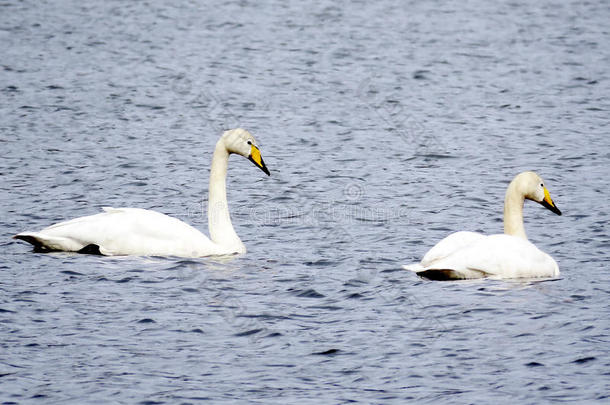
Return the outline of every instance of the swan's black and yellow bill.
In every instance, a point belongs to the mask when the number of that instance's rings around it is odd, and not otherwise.
[[[558,215],[562,215],[561,211],[557,208],[550,196],[548,189],[544,188],[544,198],[541,204],[546,208]]]
[[[250,162],[251,161],[262,170],[270,177],[270,173],[265,164],[263,160],[259,149],[255,145],[251,145],[251,152],[249,158]]]

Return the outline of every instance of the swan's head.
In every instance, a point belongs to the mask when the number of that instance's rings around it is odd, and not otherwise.
[[[241,155],[247,158],[268,175],[271,175],[262,158],[260,151],[254,138],[247,130],[239,128],[230,130],[224,132],[221,139],[224,144],[226,149],[230,154],[233,153]]]
[[[525,198],[535,201],[539,203],[556,214],[561,216],[561,211],[556,206],[551,198],[550,194],[542,178],[535,172],[528,171],[520,174],[513,180],[518,186]]]

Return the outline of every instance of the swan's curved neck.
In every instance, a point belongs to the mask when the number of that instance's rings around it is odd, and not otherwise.
[[[523,193],[520,189],[518,181],[512,181],[509,186],[505,195],[504,212],[504,233],[510,235],[527,239],[523,221],[523,207],[525,198]]]
[[[222,138],[216,144],[212,160],[209,185],[208,214],[208,226],[211,240],[215,243],[226,247],[239,246],[243,246],[241,241],[235,232],[231,222],[228,206],[226,192],[226,179],[229,155]]]

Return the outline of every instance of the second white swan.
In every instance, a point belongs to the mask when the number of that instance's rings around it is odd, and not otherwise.
[[[38,232],[22,232],[13,237],[29,242],[39,251],[66,251],[88,253],[99,253],[105,255],[146,255],[192,257],[246,253],[246,248],[235,232],[230,219],[226,194],[226,178],[229,155],[234,153],[246,157],[267,174],[270,175],[253,136],[246,130],[240,128],[224,132],[216,145],[213,156],[210,175],[208,209],[208,223],[210,238],[191,226],[179,220],[158,212],[135,208],[105,208],[103,213],[77,218],[50,226]]]
[[[540,176],[530,171],[521,173],[514,178],[508,187],[505,197],[504,212],[504,234],[486,236],[478,233],[462,231],[454,233],[442,240],[426,253],[421,262],[404,266],[405,269],[415,272],[421,277],[436,280],[469,279],[488,277],[493,278],[553,278],[559,275],[558,265],[552,257],[538,249],[535,245],[528,241],[523,224],[523,207],[525,198],[538,202],[559,216],[561,213],[552,200],[549,192]]]

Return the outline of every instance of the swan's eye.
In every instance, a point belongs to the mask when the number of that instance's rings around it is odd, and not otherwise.
[[[247,142],[248,145],[252,145],[252,143],[249,139]]]
[[[544,187],[543,183],[541,183],[540,186],[543,187]]]

